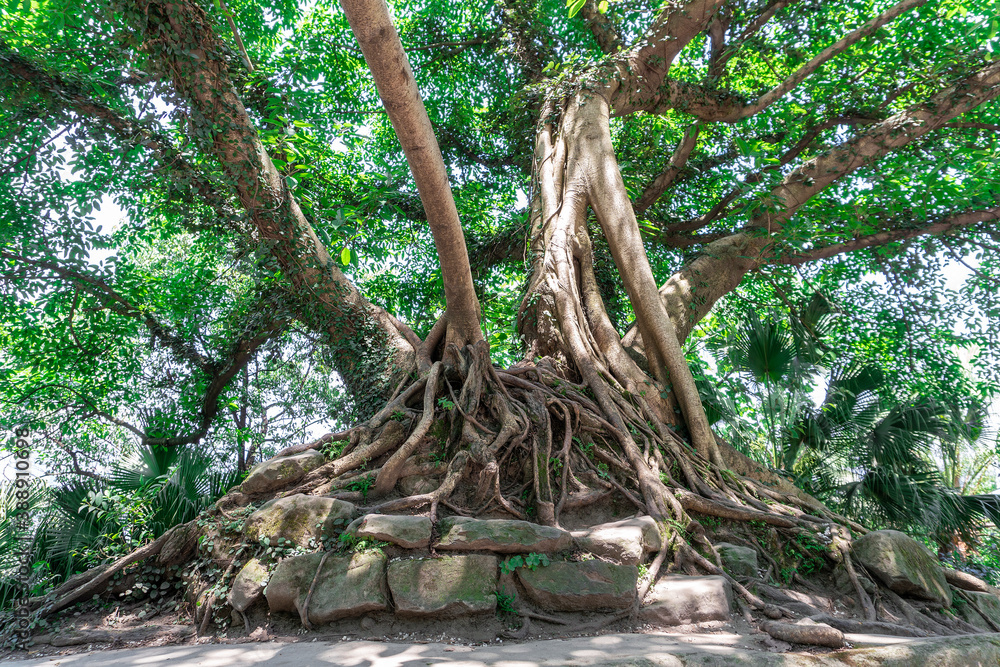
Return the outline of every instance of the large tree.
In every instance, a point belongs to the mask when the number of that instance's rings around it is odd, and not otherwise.
[[[363,498],[385,512],[449,503],[482,512],[487,501],[511,515],[558,526],[562,512],[618,493],[663,523],[677,566],[720,571],[668,524],[699,536],[689,513],[766,522],[790,535],[834,529],[834,557],[847,555],[848,522],[717,439],[708,420],[684,349],[688,338],[721,299],[744,286],[789,282],[787,267],[809,267],[831,285],[881,271],[897,289],[905,340],[918,340],[927,303],[909,289],[945,252],[964,259],[968,248],[992,249],[1000,206],[996,160],[1000,85],[995,3],[970,9],[957,1],[829,2],[696,0],[645,4],[508,0],[476,8],[447,3],[399,3],[396,24],[383,0],[294,5],[252,1],[213,6],[192,0],[128,0],[106,3],[50,2],[46,12],[4,13],[0,65],[5,104],[3,260],[9,283],[6,309],[27,322],[43,300],[49,320],[86,306],[145,330],[193,379],[195,425],[186,432],[164,433],[130,424],[113,408],[115,396],[79,397],[78,404],[148,441],[175,447],[207,437],[222,397],[251,360],[293,323],[315,339],[352,396],[357,425],[304,446],[347,440],[346,452],[286,492],[330,493],[366,477],[372,488]],[[130,272],[87,262],[89,206],[103,192],[114,195],[128,214],[117,241],[184,235],[216,266],[231,265],[235,275],[225,298],[164,303],[131,282]],[[434,489],[408,496],[396,482],[416,470],[439,477]],[[20,399],[66,388],[37,374]],[[86,177],[71,181],[60,172],[65,144]],[[974,269],[986,293],[997,267],[985,255]],[[427,453],[444,441],[446,461],[429,464]],[[511,496],[528,480],[528,500]],[[753,606],[762,602],[736,583]]]

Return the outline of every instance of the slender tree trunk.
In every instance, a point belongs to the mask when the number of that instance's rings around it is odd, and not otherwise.
[[[379,93],[407,159],[421,198],[434,239],[442,272],[446,301],[447,336],[446,343],[462,347],[483,340],[479,317],[479,304],[474,290],[470,265],[462,227],[449,183],[448,175],[435,134],[423,103],[407,57],[384,0],[341,0],[342,6],[371,71]]]

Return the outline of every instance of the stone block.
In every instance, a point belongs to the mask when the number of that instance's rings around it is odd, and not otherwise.
[[[279,489],[294,483],[311,471],[326,463],[326,457],[321,453],[313,449],[303,453],[291,456],[274,458],[264,462],[255,467],[240,486],[241,492],[247,494],[263,493]]]
[[[758,575],[758,554],[754,549],[723,542],[715,545],[725,569],[732,575],[736,577],[754,577]]]
[[[253,558],[241,569],[234,580],[228,596],[228,601],[231,606],[238,611],[243,612],[261,597],[269,578],[267,570],[258,559]]]
[[[853,542],[852,553],[871,574],[896,593],[939,602],[947,607],[951,605],[951,591],[941,567],[933,554],[923,545],[901,532],[893,530],[872,531]]]
[[[404,548],[417,549],[428,547],[431,535],[431,522],[429,517],[419,516],[368,514],[357,519],[344,531],[362,538],[369,538],[392,543]]]
[[[661,540],[656,523],[651,517],[646,516],[611,523],[599,524],[586,530],[576,531],[572,533],[575,548],[603,558],[607,558],[623,564],[637,564],[643,562],[648,553],[660,550]]]
[[[344,618],[360,616],[367,613],[386,610],[389,606],[386,584],[386,556],[379,552],[371,551],[341,556],[328,555],[319,576],[308,608],[308,619],[315,624],[323,624]],[[284,559],[279,563],[264,591],[270,610],[300,613],[323,556],[321,552]]]
[[[635,601],[638,569],[635,565],[619,565],[597,560],[589,560],[581,562],[552,562],[548,566],[538,567],[534,570],[522,567],[517,569],[517,576],[528,597],[544,609],[556,611],[586,611],[626,609]]]
[[[388,565],[388,583],[397,614],[401,616],[446,618],[483,613],[493,613],[496,607],[497,557],[490,555],[462,555],[430,558],[395,560]]]
[[[296,494],[267,502],[247,519],[243,531],[248,539],[259,541],[267,537],[272,545],[280,538],[304,547],[308,547],[310,538],[314,539],[316,546],[320,545],[322,538],[331,536],[337,531],[338,527],[343,528],[349,524],[356,510],[353,504],[337,499],[301,494]]]
[[[567,549],[572,546],[572,537],[569,532],[560,529],[518,520],[484,520],[461,517],[452,517],[441,520],[440,524],[441,538],[435,547],[441,550],[486,550],[501,553],[551,553]]]
[[[722,576],[682,576],[668,575],[658,580],[650,590],[639,615],[642,620],[655,625],[667,626],[714,621],[729,621],[733,597],[731,586],[728,580]]]

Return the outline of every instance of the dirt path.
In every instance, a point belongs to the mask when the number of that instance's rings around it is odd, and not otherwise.
[[[694,665],[750,665],[790,667],[795,665],[864,667],[870,665],[964,667],[1000,665],[1000,634],[922,639],[852,635],[847,638],[858,648],[826,653],[769,652],[762,635],[746,636],[731,634],[618,634],[593,637],[473,646],[431,643],[413,644],[354,641],[339,642],[317,641],[228,644],[208,643],[86,653],[13,661],[18,667],[210,667],[307,667],[562,667],[686,667]]]

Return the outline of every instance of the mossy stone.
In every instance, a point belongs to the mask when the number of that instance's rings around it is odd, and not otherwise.
[[[481,613],[493,613],[496,607],[497,557],[489,555],[464,555],[435,558],[395,560],[388,565],[388,582],[397,613],[402,616],[448,618]]]
[[[550,553],[568,549],[572,546],[572,537],[570,533],[561,529],[518,520],[484,520],[462,517],[450,517],[440,521],[441,540],[434,546],[442,550],[486,550],[501,553]]]
[[[614,610],[626,609],[635,602],[638,568],[634,565],[620,565],[597,560],[590,560],[581,562],[554,562],[533,570],[523,567],[516,569],[517,576],[529,598],[545,609],[556,611],[593,611],[605,609]]]
[[[332,536],[340,529],[345,528],[357,511],[353,504],[337,499],[299,494],[268,501],[247,519],[243,531],[247,539],[262,541],[266,536],[273,547],[280,538],[299,546],[306,547],[319,545],[323,538]],[[310,539],[314,540],[314,544],[310,545]]]
[[[419,516],[368,514],[357,519],[347,527],[346,532],[361,538],[368,538],[388,542],[409,549],[419,549],[427,547],[431,537],[432,525],[429,517]]]
[[[951,591],[941,567],[932,553],[924,546],[904,533],[893,530],[872,531],[853,542],[852,553],[867,570],[895,593],[939,602],[945,606],[951,606]]]
[[[326,461],[325,455],[315,450],[310,450],[300,454],[284,457],[277,457],[264,462],[254,468],[240,486],[241,493],[252,494],[264,493],[275,490],[294,483],[303,477],[309,472],[323,465]]]
[[[758,554],[754,549],[724,542],[715,545],[725,569],[732,575],[738,577],[754,577],[758,575]]]
[[[257,558],[253,558],[241,569],[234,580],[232,587],[228,596],[228,600],[231,606],[238,611],[243,612],[253,604],[261,596],[269,578],[269,574],[266,568]]]
[[[386,556],[378,550],[340,556],[329,555],[323,563],[323,568],[317,577],[317,570],[323,558],[323,553],[319,552],[285,559],[279,563],[264,592],[271,611],[300,612],[315,577],[316,585],[309,603],[308,616],[311,623],[322,624],[345,618],[360,616],[367,613],[386,610],[389,604],[385,581]]]

